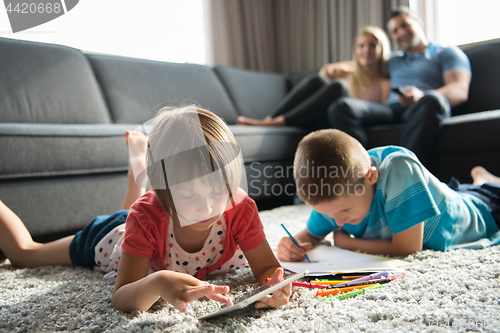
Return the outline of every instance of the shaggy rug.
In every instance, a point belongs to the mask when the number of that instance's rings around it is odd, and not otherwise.
[[[146,312],[123,313],[113,309],[110,302],[114,281],[104,281],[100,272],[74,267],[52,267],[33,269],[15,269],[7,263],[0,267],[0,331],[37,332],[41,331],[140,332],[173,331],[178,332],[357,332],[434,332],[451,331],[498,332],[500,328],[500,246],[478,250],[458,250],[445,253],[427,250],[401,259],[413,264],[404,268],[407,277],[384,285],[382,289],[369,291],[357,297],[343,300],[325,301],[315,295],[315,290],[295,287],[289,304],[278,309],[255,309],[250,306],[244,309],[206,321],[198,321],[197,316],[213,311],[219,307],[218,303],[204,298],[189,304],[187,313],[182,314],[168,304],[158,304]],[[280,238],[285,236],[279,223],[285,223],[292,234],[302,230],[310,210],[304,205],[283,207],[262,212],[261,216],[271,246],[275,249]],[[249,269],[244,269],[238,272],[212,277],[211,282],[230,285],[230,295],[235,297],[257,286]]]

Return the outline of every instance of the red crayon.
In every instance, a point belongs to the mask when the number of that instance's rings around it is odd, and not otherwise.
[[[325,289],[329,286],[327,285],[316,284],[310,283],[298,282],[294,281],[296,282],[292,282],[292,286],[304,287],[308,288]],[[270,278],[266,278],[266,282],[270,282]]]
[[[308,288],[325,289],[329,286],[327,285],[322,285],[322,284],[298,282],[292,282],[292,286],[304,287]]]

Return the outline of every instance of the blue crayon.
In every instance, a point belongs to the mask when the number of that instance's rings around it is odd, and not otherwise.
[[[303,250],[303,249],[296,240],[290,233],[282,223],[281,225],[286,232],[289,236],[290,238],[296,246]],[[307,255],[308,254],[304,254],[305,258],[308,262],[311,262]]]

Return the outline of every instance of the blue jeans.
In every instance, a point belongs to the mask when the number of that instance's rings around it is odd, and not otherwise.
[[[433,91],[428,91],[420,100],[408,108],[404,108],[398,103],[389,105],[370,102],[364,100],[352,98],[340,98],[328,107],[328,115],[331,128],[336,128],[356,138],[364,147],[368,147],[368,140],[366,128],[379,125],[405,123],[406,125],[399,143],[393,142],[409,149],[415,153],[421,162],[425,162],[430,155],[441,130],[441,120],[450,116],[451,110],[448,100],[440,93]]]
[[[493,183],[485,183],[481,185],[461,184],[456,178],[452,178],[452,179],[448,185],[450,188],[458,192],[463,192],[468,193],[477,197],[483,201],[487,206],[492,214],[498,227],[500,228],[500,185]]]
[[[97,217],[84,228],[76,233],[74,238],[70,244],[69,253],[70,251],[70,259],[75,266],[80,266],[90,268],[96,267],[95,258],[95,248],[99,241],[103,238],[118,225],[125,223],[129,210],[120,210],[111,215],[102,215]]]

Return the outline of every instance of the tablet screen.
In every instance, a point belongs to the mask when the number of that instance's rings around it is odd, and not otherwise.
[[[308,272],[307,270],[300,273],[294,274],[290,276],[284,280],[271,285],[265,285],[258,288],[252,291],[246,293],[234,299],[232,305],[224,304],[220,310],[204,315],[197,319],[206,319],[210,318],[245,307],[257,301],[263,297],[270,294],[275,291],[297,280],[306,276]]]

